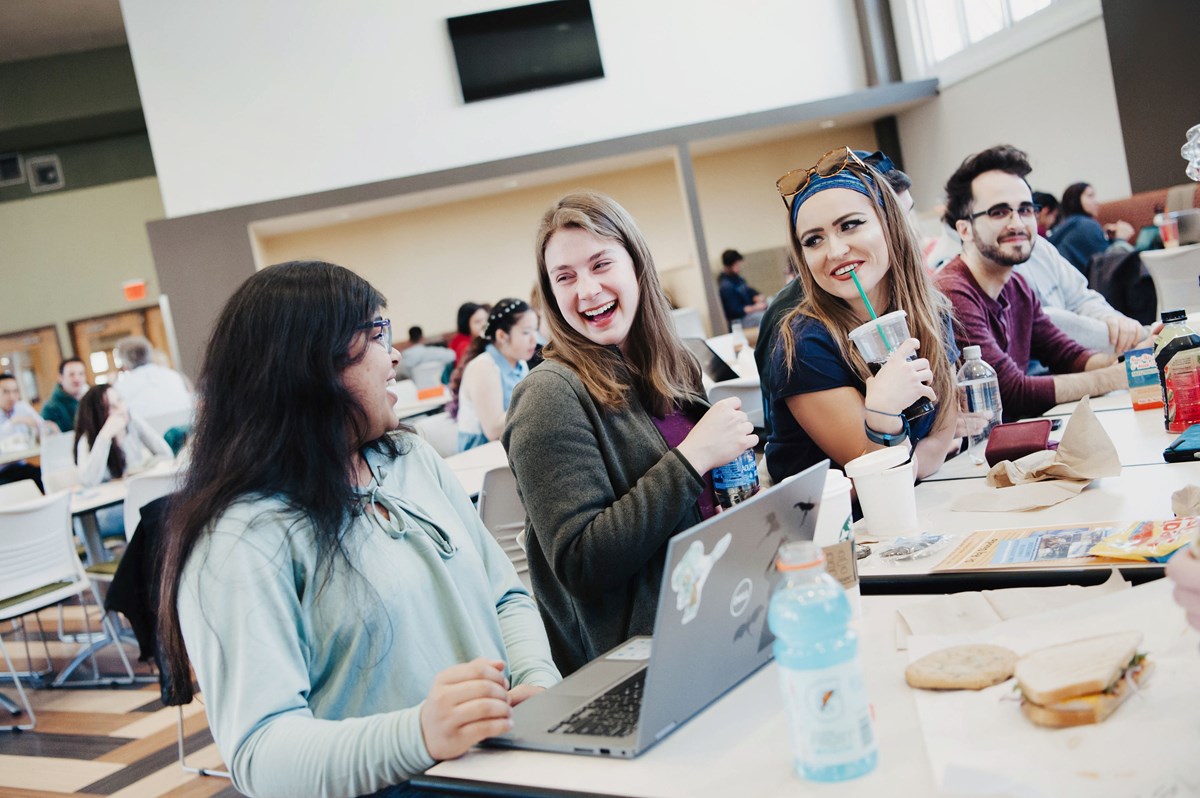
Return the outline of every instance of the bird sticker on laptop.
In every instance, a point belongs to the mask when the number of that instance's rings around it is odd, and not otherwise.
[[[681,623],[686,624],[695,618],[700,607],[703,588],[709,574],[715,564],[728,549],[732,537],[732,533],[726,533],[714,546],[712,552],[705,554],[703,542],[699,540],[692,541],[684,555],[672,571],[671,586],[676,595],[676,608],[682,611]]]

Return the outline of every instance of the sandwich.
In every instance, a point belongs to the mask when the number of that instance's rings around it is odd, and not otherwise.
[[[1093,637],[1036,650],[1018,658],[1014,673],[1021,696],[1021,707],[1024,714],[1036,724],[1056,728],[1098,723],[1113,713],[1148,676],[1153,667],[1138,650],[1142,640],[1141,632],[1131,631]]]

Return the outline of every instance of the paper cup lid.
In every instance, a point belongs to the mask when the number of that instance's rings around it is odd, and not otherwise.
[[[907,315],[905,310],[901,309],[880,316],[876,319],[871,320],[855,328],[848,333],[848,337],[852,340],[858,337],[869,334],[877,334],[876,331],[879,326],[888,324],[895,318],[900,318],[906,320]]]
[[[848,480],[841,470],[830,468],[827,473],[823,491],[826,494],[835,493],[840,490],[848,490],[851,486],[850,480]]]
[[[909,452],[906,446],[896,446],[876,450],[865,454],[848,462],[844,466],[846,476],[854,478],[880,472],[902,464],[909,459]]]

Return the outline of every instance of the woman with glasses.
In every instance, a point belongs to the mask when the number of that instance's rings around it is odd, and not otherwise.
[[[459,451],[464,451],[498,439],[504,427],[505,417],[515,385],[529,373],[527,362],[537,350],[538,316],[523,299],[505,298],[496,303],[489,314],[485,328],[468,349],[464,359],[466,363],[459,385],[456,414]]]
[[[552,335],[543,352],[545,360],[515,389],[503,439],[528,515],[527,548],[530,574],[558,667],[568,674],[632,636],[651,634],[668,538],[715,513],[710,469],[730,462],[758,441],[738,399],[726,399],[710,407],[704,396],[699,365],[679,340],[646,241],[628,213],[608,196],[583,191],[562,197],[543,217],[535,241],[539,285]]]
[[[1081,182],[1070,185],[1064,190],[1061,204],[1059,222],[1050,230],[1049,238],[1062,255],[1086,275],[1093,257],[1108,251],[1132,252],[1133,248],[1129,241],[1136,232],[1129,223],[1122,220],[1102,226],[1095,217],[1099,210],[1099,203],[1096,199],[1094,187],[1087,183]]]
[[[453,475],[428,445],[397,422],[390,389],[399,353],[390,347],[390,322],[380,317],[386,301],[369,283],[344,268],[317,261],[273,266],[256,273],[238,289],[220,314],[206,352],[199,409],[186,481],[170,505],[161,588],[160,634],[171,688],[184,700],[192,696],[189,658],[200,684],[212,733],[239,791],[252,796],[355,796],[382,790],[511,727],[511,706],[559,679],[535,605]]]
[[[824,155],[814,167],[788,172],[777,184],[788,211],[788,236],[803,287],[803,299],[782,321],[772,355],[772,432],[765,451],[772,480],[778,481],[828,457],[837,468],[868,451],[892,445],[912,445],[920,478],[940,467],[953,435],[957,411],[953,366],[956,356],[949,302],[935,290],[922,264],[920,249],[904,211],[884,178],[845,147]],[[897,344],[892,356],[874,373],[849,339],[849,332],[872,319],[871,308],[878,315],[904,309],[912,338]],[[934,409],[919,416],[905,410],[920,400],[932,400]]]

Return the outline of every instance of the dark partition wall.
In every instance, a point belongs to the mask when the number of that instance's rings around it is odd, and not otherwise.
[[[1101,0],[1119,112],[1133,193],[1189,182],[1183,171],[1186,164],[1179,154],[1188,129],[1200,122],[1200,0]]]

